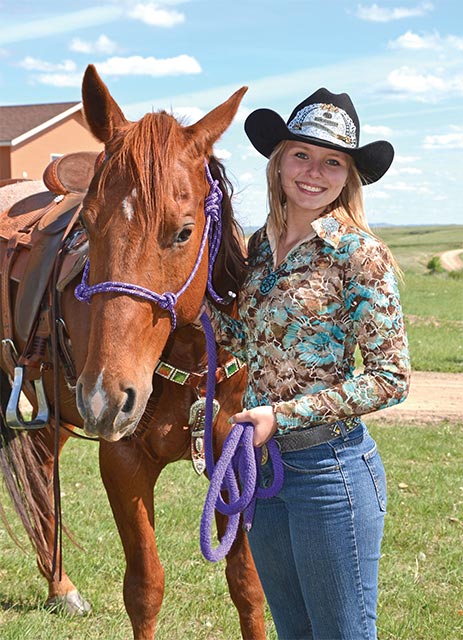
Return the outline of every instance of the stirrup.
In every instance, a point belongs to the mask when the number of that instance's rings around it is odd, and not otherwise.
[[[19,402],[23,382],[24,366],[17,366],[14,370],[14,379],[5,417],[7,426],[13,429],[30,430],[37,430],[46,426],[49,422],[49,409],[46,397],[42,378],[34,380],[34,384],[38,403],[38,411],[36,417],[29,421],[24,420],[19,409]]]

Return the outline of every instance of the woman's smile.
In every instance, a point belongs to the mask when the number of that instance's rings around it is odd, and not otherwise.
[[[296,185],[303,191],[308,193],[317,195],[323,192],[325,189],[319,186],[317,186],[301,182],[296,181]]]

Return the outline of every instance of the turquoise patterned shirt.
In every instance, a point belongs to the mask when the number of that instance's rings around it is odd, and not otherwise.
[[[314,231],[288,253],[283,262],[276,267],[274,257],[276,244],[268,225],[257,231],[251,242],[250,269],[245,283],[238,295],[238,318],[234,319],[211,306],[211,320],[219,343],[247,364],[248,374],[243,406],[247,409],[262,405],[274,405],[280,434],[371,412],[399,403],[407,397],[410,369],[408,348],[397,284],[387,250],[379,241],[361,230],[343,225],[330,213],[312,223]],[[360,373],[354,372],[354,356],[357,344],[360,348],[365,369]]]

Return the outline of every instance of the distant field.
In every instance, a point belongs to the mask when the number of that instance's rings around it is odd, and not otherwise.
[[[389,246],[404,272],[404,281],[401,285],[401,298],[406,321],[413,369],[423,371],[463,372],[463,277],[453,279],[447,272],[432,275],[426,267],[432,258],[448,250],[463,248],[463,225],[444,226],[402,227],[379,228],[374,230]]]
[[[451,249],[463,248],[463,225],[447,225],[443,226],[415,226],[381,227],[375,228],[374,232],[388,244],[404,271],[422,275],[427,272],[426,265],[431,258]]]

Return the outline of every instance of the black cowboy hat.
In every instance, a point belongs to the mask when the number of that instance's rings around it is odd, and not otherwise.
[[[275,111],[268,109],[258,109],[250,114],[245,121],[245,131],[253,145],[262,155],[269,158],[276,145],[283,140],[299,141],[344,152],[352,156],[364,184],[372,183],[380,179],[391,165],[394,155],[394,148],[389,142],[382,140],[359,147],[360,125],[356,111],[350,98],[346,93],[334,94],[324,88],[320,88],[296,107],[286,123]]]

